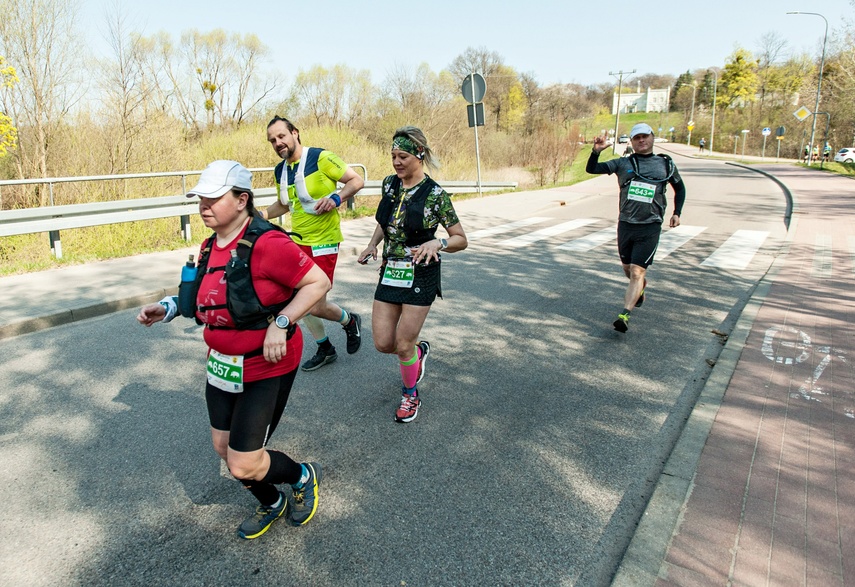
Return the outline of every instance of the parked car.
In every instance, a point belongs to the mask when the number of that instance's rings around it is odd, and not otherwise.
[[[663,137],[655,137],[654,139],[654,143],[659,143],[668,142],[668,139],[667,139]]]
[[[629,141],[629,136],[626,134],[622,134],[621,136],[620,134],[618,141],[621,144],[630,142]]]
[[[837,162],[851,163],[855,162],[855,148],[842,148],[836,153],[834,157],[834,161]]]

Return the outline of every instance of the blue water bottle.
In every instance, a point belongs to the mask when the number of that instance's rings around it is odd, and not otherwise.
[[[191,254],[181,272],[181,281],[179,285],[178,306],[179,314],[185,317],[192,318],[195,316],[196,304],[193,291],[198,269],[194,261],[194,256]]]

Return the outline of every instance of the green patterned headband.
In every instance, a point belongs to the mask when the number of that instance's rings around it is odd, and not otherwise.
[[[416,143],[407,137],[403,136],[398,136],[394,138],[391,149],[394,150],[399,150],[407,152],[415,156],[419,159],[423,159],[424,155],[424,149],[416,145]]]

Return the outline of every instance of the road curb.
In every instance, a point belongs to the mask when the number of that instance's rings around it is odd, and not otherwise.
[[[788,255],[797,224],[791,217],[799,207],[788,187],[777,178],[762,170],[737,164],[729,163],[770,177],[781,187],[787,202],[787,234],[780,251],[750,295],[713,368],[674,448],[670,454],[634,534],[611,583],[612,587],[639,587],[652,585],[660,578],[667,578],[660,575],[671,540],[680,526],[685,505],[691,496],[694,486],[694,480],[701,454],[756,317]]]
[[[0,340],[34,332],[95,317],[120,311],[154,302],[168,295],[177,295],[177,287],[173,288],[161,289],[146,293],[117,300],[97,303],[91,305],[58,312],[45,316],[30,318],[0,326]]]

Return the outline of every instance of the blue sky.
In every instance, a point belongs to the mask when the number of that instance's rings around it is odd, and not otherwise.
[[[282,73],[289,84],[299,69],[343,63],[353,68],[371,70],[373,82],[380,83],[394,66],[414,68],[425,61],[435,72],[441,70],[468,47],[485,47],[500,54],[508,65],[520,72],[532,72],[541,84],[576,82],[587,85],[615,81],[608,72],[618,70],[677,75],[687,70],[723,65],[736,46],[756,50],[762,35],[773,31],[789,41],[791,50],[819,55],[825,24],[819,16],[785,15],[787,11],[819,12],[829,20],[829,38],[843,20],[855,21],[855,6],[848,0],[659,0],[655,3],[624,0],[601,1],[545,0],[476,2],[469,0],[435,0],[428,2],[323,0],[319,2],[287,1],[254,8],[257,3],[216,0],[148,0],[139,3],[124,0],[79,0],[89,46],[96,55],[106,52],[103,36],[106,9],[118,1],[138,32],[149,35],[159,31],[170,32],[176,40],[182,31],[194,28],[205,32],[219,27],[229,32],[254,33],[271,49],[273,62],[269,65]]]

